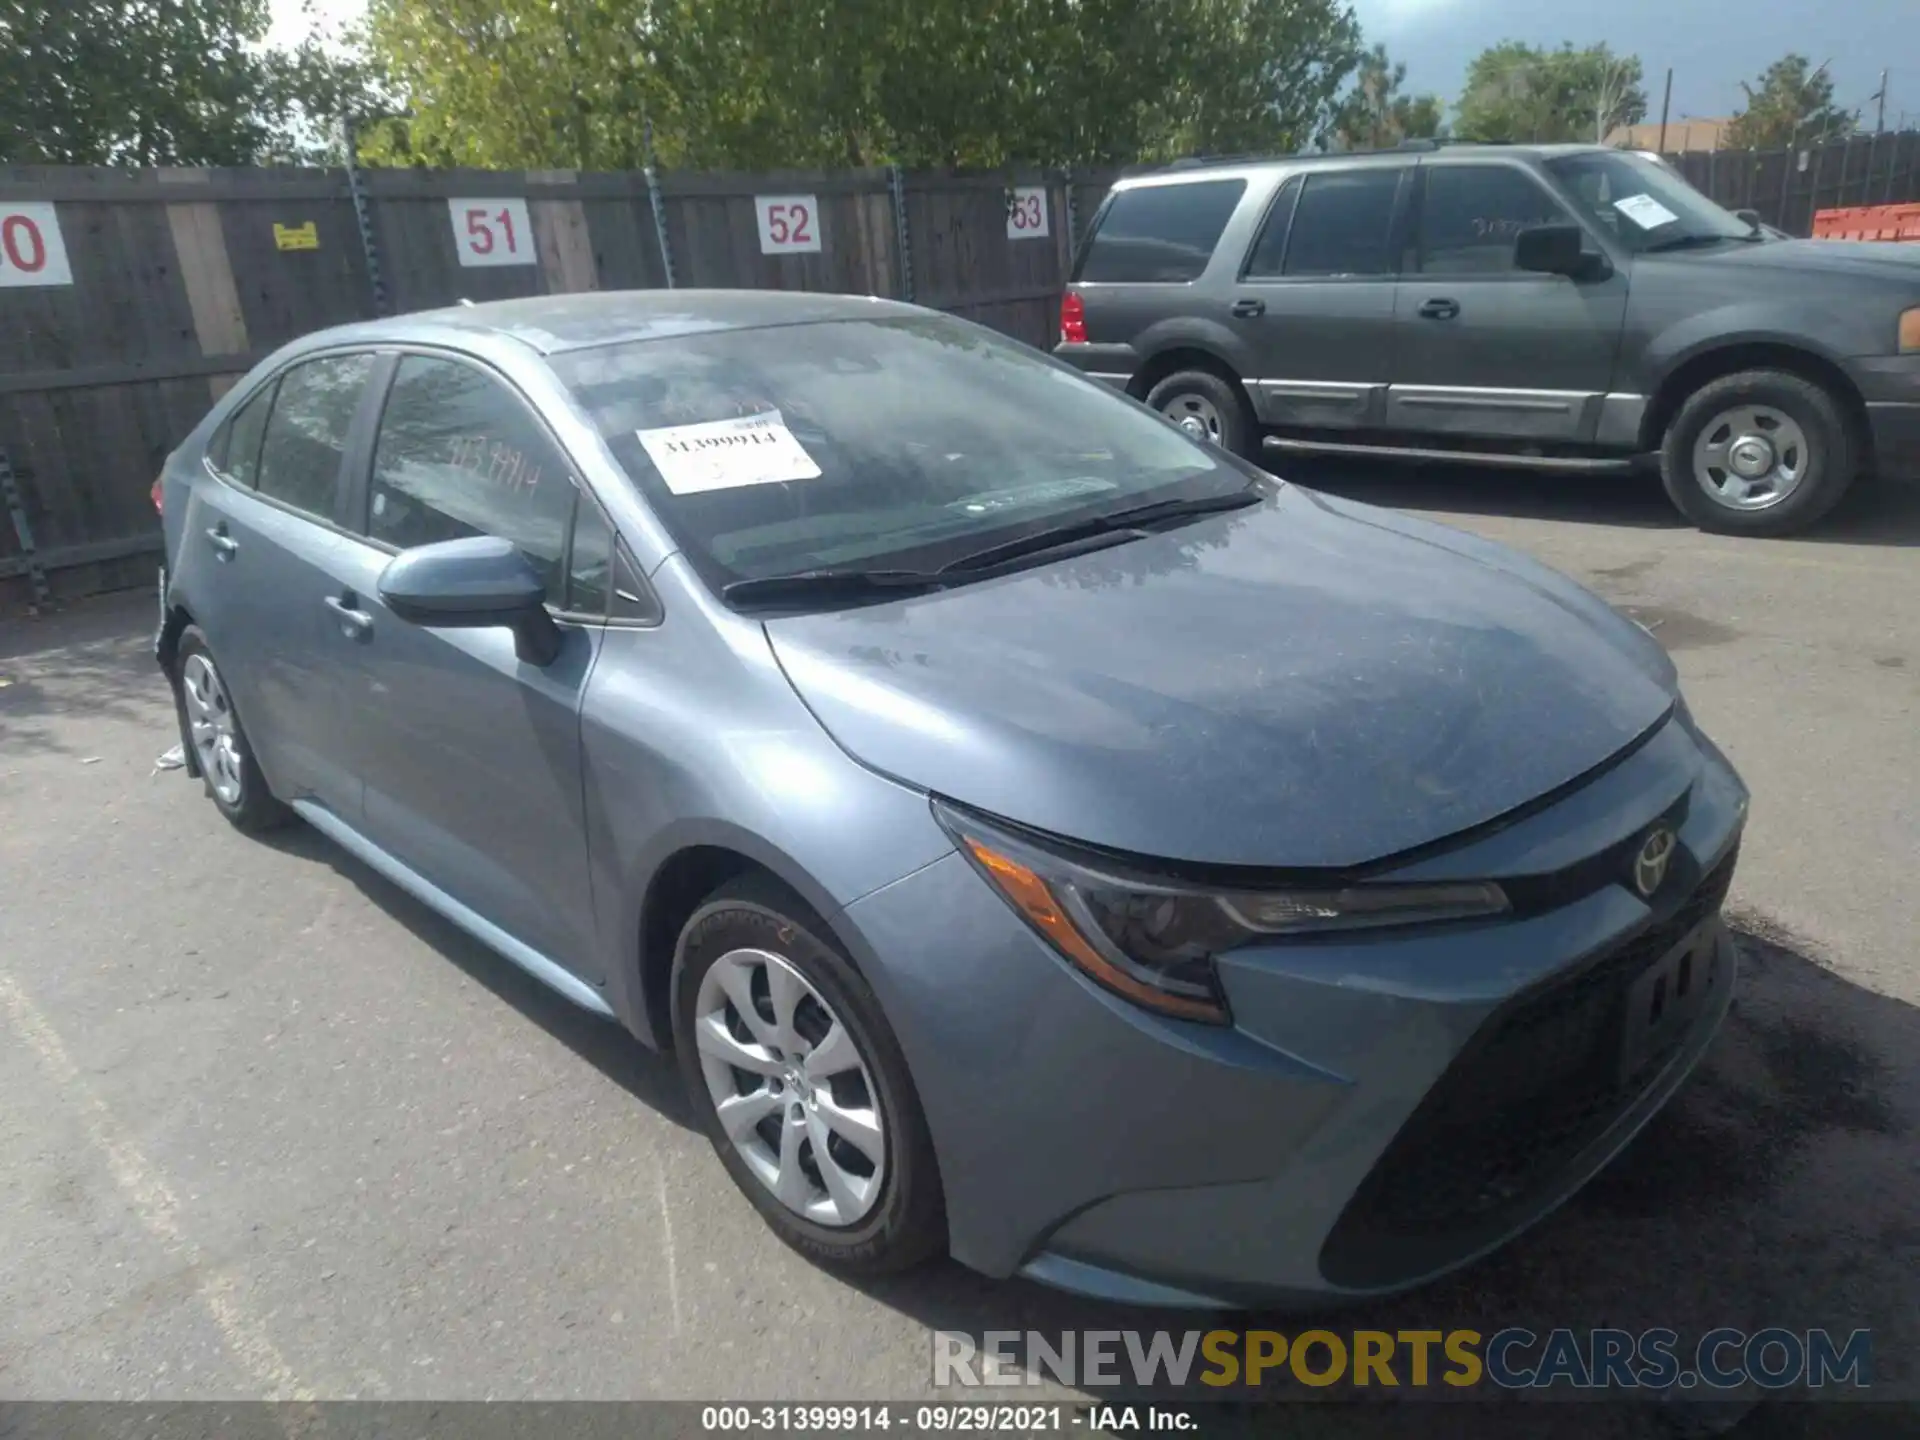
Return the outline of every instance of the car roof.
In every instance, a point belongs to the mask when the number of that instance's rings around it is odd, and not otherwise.
[[[1546,159],[1569,154],[1593,152],[1624,153],[1599,144],[1514,144],[1487,142],[1437,141],[1413,142],[1387,149],[1317,153],[1286,156],[1237,156],[1193,157],[1124,177],[1112,186],[1116,190],[1303,169],[1400,165],[1426,157],[1460,159],[1502,155]]]
[[[340,327],[307,338],[312,342],[393,343],[458,340],[463,337],[491,336],[513,339],[544,355],[627,342],[714,332],[837,320],[863,320],[930,313],[921,308],[869,296],[762,290],[687,289],[618,291],[528,297],[455,306]]]

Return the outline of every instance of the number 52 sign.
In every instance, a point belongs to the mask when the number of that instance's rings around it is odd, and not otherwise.
[[[462,267],[486,267],[536,264],[537,258],[526,201],[518,198],[490,199],[457,198],[448,200],[456,249]]]
[[[757,196],[755,200],[761,251],[768,254],[820,252],[822,248],[819,223],[819,206],[815,195]]]

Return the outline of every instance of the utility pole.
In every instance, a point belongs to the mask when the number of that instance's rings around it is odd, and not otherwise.
[[[1658,139],[1655,152],[1664,155],[1667,134],[1673,78],[1673,68],[1667,67]]]
[[[1878,94],[1874,97],[1878,104],[1875,134],[1884,133],[1887,95],[1889,72],[1884,68],[1881,73]]]

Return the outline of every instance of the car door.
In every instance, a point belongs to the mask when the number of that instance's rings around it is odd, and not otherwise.
[[[1243,332],[1259,363],[1246,382],[1264,424],[1309,429],[1371,428],[1381,424],[1384,391],[1392,376],[1397,226],[1412,166],[1371,163],[1350,168],[1315,168],[1289,178],[1277,191],[1245,260],[1231,306],[1232,323]]]
[[[174,593],[187,603],[219,663],[255,753],[272,788],[283,800],[315,799],[344,815],[358,814],[359,780],[345,760],[333,699],[337,668],[323,625],[331,557],[349,541],[340,529],[347,456],[356,424],[365,422],[376,357],[359,352],[327,355],[296,363],[265,382],[214,436],[206,461],[217,480],[195,487],[195,510],[180,546]]]
[[[590,981],[602,979],[595,944],[582,795],[579,705],[601,641],[599,614],[574,617],[568,610],[568,559],[577,506],[605,525],[577,484],[566,455],[525,400],[500,377],[466,358],[409,352],[399,357],[374,432],[360,494],[361,534],[334,568],[332,645],[354,665],[345,705],[356,715],[354,761],[364,785],[360,829],[367,840],[546,960]],[[428,629],[398,620],[379,600],[379,576],[395,553],[416,546],[482,534],[511,540],[545,577],[564,641],[554,662],[543,667],[519,661],[508,629]]]
[[[1539,224],[1580,224],[1571,212],[1526,165],[1510,160],[1441,158],[1420,165],[1411,261],[1396,290],[1394,369],[1387,399],[1388,426],[1395,430],[1531,441],[1591,441],[1612,376],[1627,300],[1628,275],[1608,264],[1586,279],[1523,271],[1514,267],[1514,241],[1521,230]]]

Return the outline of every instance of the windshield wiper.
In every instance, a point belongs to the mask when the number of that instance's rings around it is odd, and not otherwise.
[[[906,570],[818,569],[739,580],[722,586],[722,599],[733,603],[774,602],[790,599],[861,597],[885,592],[902,593],[939,587],[943,581],[934,573]]]
[[[939,568],[939,576],[979,571],[1071,546],[1112,537],[1115,543],[1144,533],[1139,527],[1168,520],[1236,510],[1262,502],[1264,495],[1251,484],[1245,489],[1222,495],[1171,499],[1133,506],[985,548],[960,557]]]

